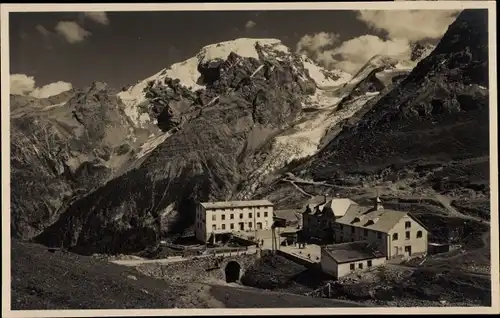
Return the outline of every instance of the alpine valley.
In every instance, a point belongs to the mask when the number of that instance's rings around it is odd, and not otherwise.
[[[194,221],[195,201],[264,198],[272,199],[278,208],[292,206],[289,195],[304,196],[296,187],[307,193],[323,194],[327,184],[337,191],[350,190],[354,192],[376,185],[389,191],[416,194],[446,195],[456,200],[471,198],[489,200],[488,57],[486,11],[465,9],[451,26],[436,47],[423,43],[412,43],[409,58],[374,54],[356,74],[349,74],[339,69],[322,67],[306,56],[297,54],[277,39],[242,38],[205,46],[193,57],[160,70],[156,74],[120,91],[100,82],[42,99],[11,94],[11,233],[15,239],[32,240],[50,246],[63,246],[81,254],[138,252],[158,243],[160,239],[175,237],[190,232]],[[447,178],[452,172],[461,176]]]

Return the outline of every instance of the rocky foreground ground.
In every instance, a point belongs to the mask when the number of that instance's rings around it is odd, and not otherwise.
[[[452,265],[444,266],[448,261],[446,257],[436,257],[429,260],[430,266],[414,267],[398,265],[389,265],[375,269],[361,275],[357,274],[343,278],[338,281],[333,281],[328,277],[314,270],[306,268],[282,257],[277,255],[269,255],[264,257],[253,267],[247,270],[242,280],[244,284],[257,288],[298,294],[302,295],[306,294],[312,297],[328,297],[325,288],[324,292],[318,291],[328,283],[332,283],[329,298],[353,301],[370,306],[404,307],[423,306],[428,307],[459,306],[463,307],[474,306],[491,306],[491,280],[489,274],[464,271]],[[474,253],[465,252],[454,256],[454,261],[461,263],[468,262]],[[477,263],[486,266],[484,262],[489,260],[475,257]]]

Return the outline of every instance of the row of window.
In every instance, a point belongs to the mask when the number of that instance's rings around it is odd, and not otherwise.
[[[350,265],[350,270],[353,271],[355,270],[355,265],[357,265],[353,263],[351,264]],[[372,261],[370,260],[367,261],[367,266],[368,268],[372,267]],[[358,263],[358,269],[362,269],[364,268],[364,264],[362,263]]]
[[[368,235],[368,229],[364,229],[363,232],[364,237],[365,235],[365,239]],[[382,239],[382,234],[381,232],[377,232],[377,237],[378,239]],[[354,234],[356,229],[355,227],[351,227],[351,233]]]
[[[239,224],[239,230],[245,230],[245,225],[243,222]],[[261,222],[257,222],[256,224],[256,228],[260,230],[261,228],[262,230],[262,224]],[[235,229],[235,225],[234,223],[230,223],[229,225],[229,229],[233,230]],[[226,224],[221,224],[220,227],[221,230],[226,230]],[[248,222],[248,228],[252,229],[253,225],[253,223],[252,222]],[[218,229],[216,225],[212,225],[212,230],[216,230]]]
[[[407,240],[411,239],[411,233],[410,231],[406,231],[405,234],[405,239]],[[416,232],[416,238],[422,238],[423,236],[423,232],[420,230]],[[398,233],[394,233],[392,236],[392,240],[395,241],[399,239]],[[364,239],[366,239],[368,235],[368,230],[364,228],[363,233]],[[377,232],[377,237],[378,239],[382,239],[382,234],[381,232]],[[355,227],[351,227],[351,233],[354,234],[355,232]],[[341,237],[343,236],[341,231]]]
[[[410,231],[406,231],[405,234],[405,239],[407,240],[411,239],[411,233]],[[423,232],[419,230],[416,234],[416,238],[422,238],[423,234]],[[392,240],[394,241],[398,240],[398,233],[394,233],[392,236]]]
[[[217,216],[218,215],[214,214],[212,216],[212,221],[216,221],[217,220]],[[219,216],[221,216],[221,220],[226,220],[226,216],[227,215],[223,214]],[[244,217],[244,213],[240,213],[239,216],[240,219],[243,219]],[[257,218],[260,218],[261,216],[260,212],[257,212],[256,215]],[[251,218],[253,217],[253,215],[252,213],[248,213],[248,217]],[[233,220],[234,218],[234,214],[230,214],[230,219]],[[268,217],[268,212],[264,212],[264,217]]]
[[[410,231],[406,231],[405,234],[405,238],[406,240],[410,240],[411,238],[411,233]],[[416,238],[422,238],[423,236],[423,232],[421,231],[417,231]],[[399,237],[398,238],[398,233],[394,233],[392,236],[392,240],[395,241],[397,241]],[[344,238],[343,233],[340,233],[340,241],[344,241]],[[381,239],[382,237],[382,233],[378,232],[377,235],[378,239]],[[367,238],[367,233],[365,233],[363,239],[366,240]],[[351,237],[351,241],[354,242],[356,238],[352,237]]]

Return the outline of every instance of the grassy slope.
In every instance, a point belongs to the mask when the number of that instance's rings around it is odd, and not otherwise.
[[[341,301],[318,299],[303,296],[227,286],[197,284],[181,286],[139,274],[135,269],[104,262],[95,258],[68,253],[56,252],[52,253],[40,245],[24,243],[13,240],[11,247],[12,252],[11,271],[12,275],[11,310],[81,309],[160,309],[177,307],[182,308],[197,308],[218,307],[241,308],[304,307],[354,307],[363,305]],[[129,275],[135,276],[136,280],[128,278]]]
[[[115,309],[138,308],[170,308],[174,307],[178,289],[171,288],[163,281],[141,275],[133,269],[100,261],[90,257],[84,257],[74,254],[57,252],[52,253],[42,246],[22,243],[12,240],[11,252],[12,302],[11,309],[16,310],[45,309]],[[128,274],[135,276],[137,280],[127,278]]]

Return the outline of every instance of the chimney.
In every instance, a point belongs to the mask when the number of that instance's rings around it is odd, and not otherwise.
[[[374,209],[376,210],[380,210],[384,208],[382,204],[382,202],[379,196],[378,191],[377,189],[377,196],[376,194]]]

